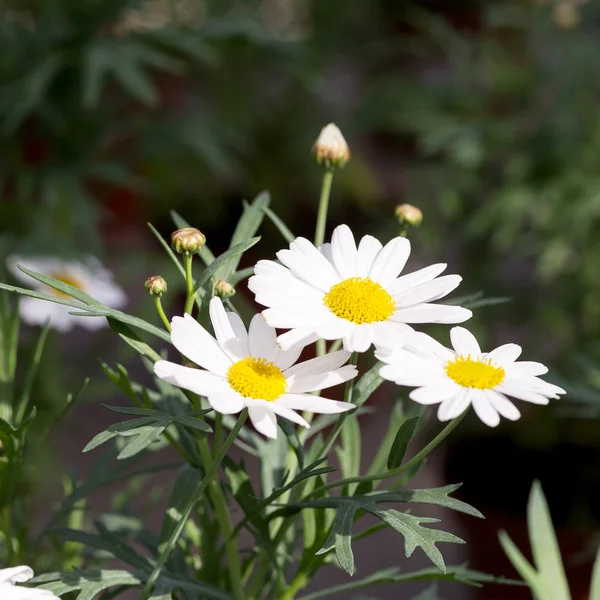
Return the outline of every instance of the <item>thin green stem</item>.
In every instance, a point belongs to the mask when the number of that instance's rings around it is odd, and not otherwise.
[[[300,571],[296,575],[287,589],[281,598],[281,600],[293,600],[298,592],[305,587],[310,581],[308,575],[305,571]]]
[[[180,519],[160,555],[153,570],[142,591],[139,600],[147,600],[149,597],[162,569],[166,563],[178,540],[196,503],[201,499],[202,495],[216,473],[222,461],[233,443],[246,420],[248,415],[247,409],[244,409],[241,414],[224,443],[215,457],[210,467],[190,500],[183,511]]]
[[[395,469],[387,471],[364,476],[359,476],[342,479],[328,483],[316,489],[303,499],[303,501],[308,499],[330,489],[348,484],[382,480],[392,478],[400,474],[409,470],[424,459],[431,452],[455,429],[465,416],[468,411],[466,411],[454,419],[430,442],[419,452],[409,460]]]
[[[195,296],[194,288],[194,284],[192,272],[192,265],[193,255],[184,255],[184,262],[186,277],[186,292],[185,313],[191,314],[193,308]]]
[[[322,457],[326,457],[332,448],[340,433],[349,412],[345,412],[340,414],[329,436],[325,442],[321,455]],[[351,402],[354,388],[355,378],[353,378],[346,382],[345,392],[344,393],[344,402]],[[358,358],[358,353],[354,352],[350,357],[349,364],[356,365]]]
[[[215,514],[225,541],[225,546],[227,558],[227,567],[229,571],[231,588],[232,588],[233,595],[236,600],[244,600],[245,596],[242,584],[242,574],[236,538],[232,536],[232,525],[225,498],[218,480],[214,477],[209,484],[208,491],[214,507]],[[200,438],[198,445],[205,470],[207,470],[212,461],[212,457],[208,442],[205,436]]]
[[[155,303],[157,311],[167,331],[171,332],[171,327],[168,318],[165,313],[163,308],[160,296],[155,296]]]
[[[334,172],[332,169],[326,169],[323,176],[316,226],[315,233],[314,244],[318,247],[324,243],[328,209],[330,195]]]

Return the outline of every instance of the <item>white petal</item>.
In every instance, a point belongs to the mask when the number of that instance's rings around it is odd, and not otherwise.
[[[207,397],[208,402],[215,411],[224,414],[238,414],[247,405],[247,401],[237,392],[231,389],[227,389],[219,392],[209,394]]]
[[[245,324],[239,315],[233,312],[228,312],[226,313],[235,336],[238,339],[242,349],[241,353],[244,357],[250,355],[248,335]]]
[[[34,571],[28,566],[23,565],[15,567],[0,569],[0,583],[23,583],[29,581],[34,575]]]
[[[221,299],[216,296],[209,302],[209,312],[216,338],[220,346],[233,362],[240,360],[248,356],[248,346],[246,342],[246,334],[243,339],[238,338],[232,326],[230,319],[225,310]]]
[[[417,355],[430,359],[435,358],[445,362],[452,360],[456,357],[455,353],[444,346],[427,334],[420,332],[413,332],[413,334],[407,336],[405,343],[405,349]]]
[[[421,284],[432,280],[445,270],[448,264],[443,263],[438,263],[430,266],[400,277],[390,284],[390,286],[386,290],[393,296],[404,293]]]
[[[373,339],[373,332],[371,326],[368,324],[362,324],[355,328],[353,332],[344,338],[344,348],[351,352],[366,352],[371,346]]]
[[[444,383],[439,382],[434,385],[428,385],[412,391],[408,396],[414,401],[423,404],[435,404],[453,397],[464,390],[452,381],[446,380]]]
[[[291,377],[287,379],[288,385],[288,391],[291,393],[299,393],[310,392],[325,389],[345,382],[353,378],[357,375],[357,368],[353,365],[347,365],[338,369],[328,372],[309,375]]]
[[[450,332],[451,341],[455,351],[459,355],[465,356],[470,355],[473,359],[478,358],[481,354],[481,349],[474,335],[466,329],[461,327],[453,327]]]
[[[257,314],[252,319],[250,324],[248,336],[249,338],[249,349],[251,356],[265,359],[269,361],[273,361],[278,351],[278,347],[276,339],[276,330],[267,324],[261,314]]]
[[[341,350],[311,359],[295,365],[284,372],[284,375],[288,378],[293,376],[298,377],[312,375],[320,373],[324,373],[340,367],[346,363],[350,357],[351,353]]]
[[[504,367],[506,371],[507,376],[521,377],[536,376],[544,375],[548,372],[548,368],[544,365],[540,363],[531,361],[520,361],[509,364]]]
[[[354,404],[332,400],[313,395],[305,394],[285,394],[276,401],[278,405],[297,410],[303,410],[320,414],[335,414],[351,410],[356,407]]]
[[[278,351],[275,357],[273,362],[283,371],[289,368],[296,363],[302,352],[305,346],[298,344],[288,350],[284,350],[278,344]]]
[[[450,324],[463,322],[471,318],[472,314],[470,310],[457,306],[433,304],[423,304],[408,308],[399,309],[392,315],[391,320],[398,322],[411,323],[439,323]]]
[[[72,330],[77,323],[86,320],[93,320],[105,324],[107,320],[98,318],[78,317],[68,314],[75,309],[65,305],[55,304],[37,299],[28,297],[23,297],[19,303],[19,313],[23,322],[29,325],[34,325],[43,326],[48,320],[51,327],[63,333]]]
[[[495,349],[489,353],[489,357],[493,359],[494,362],[502,366],[508,365],[516,361],[522,352],[522,348],[515,344],[506,344]]]
[[[494,389],[499,392],[518,399],[539,405],[546,405],[550,403],[548,397],[538,392],[527,389],[520,388],[508,382],[504,382]]]
[[[397,383],[395,384],[413,387],[423,387],[440,383],[445,383],[448,379],[441,371],[438,365],[429,370],[412,371],[404,365],[391,364],[382,366],[378,374],[385,379]]]
[[[386,244],[378,254],[374,261],[369,274],[370,278],[379,283],[384,287],[390,285],[398,276],[404,267],[410,254],[410,243],[408,239],[400,237],[396,237]]]
[[[276,341],[280,348],[285,351],[291,350],[298,347],[303,348],[307,345],[316,341],[320,337],[310,328],[294,328],[287,332],[278,336]]]
[[[336,227],[332,235],[331,246],[333,262],[337,270],[343,279],[347,279],[355,276],[356,266],[357,249],[354,237],[350,229],[347,225],[341,225]]]
[[[383,247],[381,243],[375,238],[369,235],[365,235],[361,240],[358,247],[356,262],[356,277],[366,277],[369,275],[373,262]]]
[[[173,317],[171,324],[171,339],[173,344],[181,354],[200,366],[219,375],[224,375],[233,362],[223,351],[215,339],[189,314],[185,314],[184,317]]]
[[[472,404],[476,413],[482,422],[491,427],[495,427],[500,423],[500,418],[496,410],[483,394],[473,394]]]
[[[228,389],[228,385],[221,377],[210,372],[184,366],[176,364],[172,362],[162,360],[156,362],[154,366],[154,373],[161,379],[171,384],[204,396],[213,393]]]
[[[333,260],[332,247],[331,243],[323,243],[318,249],[328,261],[331,264],[335,267],[334,261]]]
[[[459,275],[447,275],[421,284],[394,296],[394,299],[400,307],[410,307],[425,302],[432,302],[445,296],[457,287],[460,283],[462,279]]]
[[[328,340],[332,340],[339,339],[351,334],[358,326],[354,323],[340,318],[330,313],[326,319],[314,327],[314,329],[318,337]]]
[[[295,250],[282,250],[277,253],[278,259],[291,270],[293,274],[324,292],[327,293],[332,286],[339,282],[339,275],[329,261],[307,240],[303,238],[298,238],[292,243]]]
[[[310,429],[310,425],[305,419],[289,408],[282,405],[277,401],[271,403],[271,407],[273,411],[278,415],[282,417],[306,428]]]
[[[463,389],[454,397],[443,401],[438,410],[438,419],[441,421],[445,421],[453,419],[463,413],[470,405],[469,390],[467,389]]]
[[[253,402],[248,405],[249,416],[252,423],[257,430],[268,438],[275,439],[277,438],[277,423],[275,414],[271,408],[267,406],[268,402],[260,402]]]
[[[289,307],[285,306],[268,308],[262,312],[264,319],[271,327],[280,328],[298,328],[313,327],[327,320],[330,316],[330,311],[323,305],[319,306],[301,307]]]
[[[405,345],[407,337],[410,337],[414,332],[410,326],[400,323],[395,323],[391,321],[371,323],[371,327],[373,338],[373,343],[376,347],[376,351],[395,350],[402,348]]]
[[[3,600],[60,600],[59,597],[50,591],[37,588],[29,588],[17,586],[7,583],[0,583],[0,598]]]
[[[519,419],[521,415],[517,407],[502,394],[499,393],[494,390],[485,390],[485,395],[488,400],[500,415],[510,420],[515,421]]]

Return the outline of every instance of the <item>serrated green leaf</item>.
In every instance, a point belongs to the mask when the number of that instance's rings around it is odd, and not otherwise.
[[[336,556],[340,567],[352,576],[355,572],[354,557],[351,546],[352,534],[352,526],[355,513],[359,505],[348,503],[340,507],[336,512],[330,533],[326,541],[320,550],[315,553],[318,555],[324,554],[335,547]]]
[[[544,590],[544,598],[555,600],[571,600],[569,589],[559,548],[547,503],[539,482],[534,480],[529,499],[527,513],[527,518],[531,547],[541,586]]]
[[[401,425],[396,435],[387,460],[387,469],[391,470],[399,467],[402,462],[410,441],[415,433],[420,417],[413,417],[405,420]]]

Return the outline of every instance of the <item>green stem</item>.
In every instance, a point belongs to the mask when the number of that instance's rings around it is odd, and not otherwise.
[[[167,331],[171,332],[171,326],[162,306],[162,304],[160,296],[155,296],[155,303],[157,311]]]
[[[395,469],[387,471],[364,476],[358,476],[334,481],[317,488],[302,500],[304,501],[311,497],[316,496],[330,489],[348,484],[382,480],[392,478],[400,474],[409,470],[422,460],[431,452],[455,429],[465,416],[468,411],[466,411],[454,419],[428,444],[424,448],[408,461]]]
[[[323,176],[316,226],[314,244],[318,247],[324,243],[327,217],[329,200],[334,172],[332,169],[326,169]]]
[[[194,285],[192,273],[192,265],[193,255],[184,255],[184,261],[186,277],[186,292],[185,313],[191,314],[193,308],[195,295],[194,290]]]
[[[218,469],[221,463],[237,436],[248,416],[248,412],[245,408],[213,461],[211,466],[200,483],[196,491],[184,509],[181,517],[160,555],[153,570],[142,591],[139,600],[147,600],[152,592],[153,587],[176,544],[181,534],[194,507],[199,500]]]
[[[232,536],[232,526],[224,495],[218,480],[214,477],[207,488],[214,507],[216,517],[225,541],[225,546],[227,557],[227,563],[233,595],[236,600],[244,600],[245,596],[242,584],[242,574],[236,538]],[[199,448],[205,471],[212,462],[212,457],[208,442],[204,435],[199,441]]]
[[[298,592],[305,587],[310,582],[308,575],[305,571],[300,571],[294,578],[285,593],[281,596],[281,600],[293,600]]]
[[[326,457],[336,441],[339,434],[350,411],[341,413],[324,445],[321,455],[322,457]],[[351,402],[354,388],[355,378],[346,381],[346,385],[344,395],[344,402]],[[350,357],[349,364],[356,365],[358,358],[358,353],[354,352]]]

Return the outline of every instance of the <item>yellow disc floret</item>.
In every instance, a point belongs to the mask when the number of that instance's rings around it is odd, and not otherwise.
[[[358,324],[378,322],[387,320],[395,311],[395,303],[391,295],[378,283],[368,278],[354,277],[345,280],[333,286],[324,298],[324,303],[336,316]]]
[[[79,290],[83,290],[83,285],[81,281],[67,271],[60,271],[58,272],[50,273],[49,276],[61,282],[72,286]],[[65,298],[71,298],[70,295],[59,290],[52,288],[51,287],[51,291],[54,295]]]
[[[484,360],[478,359],[473,361],[468,354],[467,356],[458,356],[455,360],[447,362],[445,369],[448,376],[458,384],[463,387],[467,387],[481,389],[492,389],[501,383],[505,377],[505,372],[504,368],[494,365],[491,359]]]
[[[232,388],[244,397],[269,401],[273,401],[280,397],[287,389],[287,381],[281,370],[273,363],[263,358],[248,357],[235,363],[228,369],[227,376],[228,381]]]

